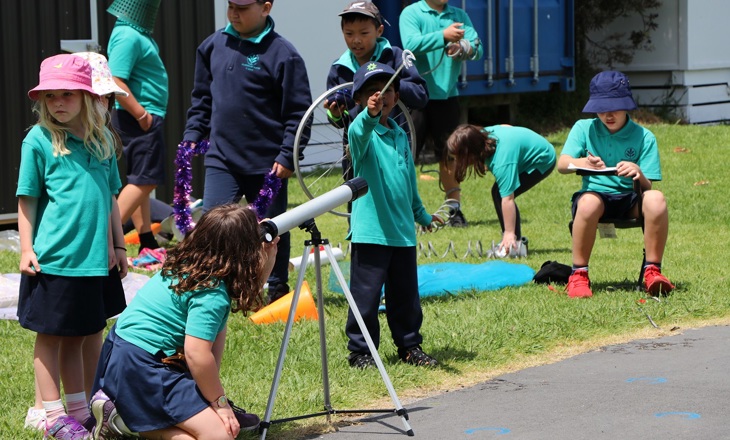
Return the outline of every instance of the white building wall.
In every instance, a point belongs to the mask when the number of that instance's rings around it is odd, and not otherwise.
[[[730,0],[664,0],[658,12],[658,29],[652,34],[653,51],[639,50],[630,64],[613,66],[629,75],[636,100],[641,107],[668,110],[691,123],[716,123],[730,120],[730,47],[727,29],[730,16]],[[625,17],[592,36],[599,39],[616,32],[625,32],[641,28],[641,21],[636,17]]]

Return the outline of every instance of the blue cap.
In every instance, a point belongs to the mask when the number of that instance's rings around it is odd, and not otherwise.
[[[383,77],[387,80],[388,79],[395,74],[394,69],[388,65],[376,62],[369,62],[362,65],[354,74],[352,95],[353,99],[366,83],[368,81],[374,78]],[[398,90],[398,78],[396,78],[393,83],[394,88]]]
[[[590,83],[589,89],[590,97],[582,111],[586,113],[603,113],[615,111],[627,111],[636,109],[637,105],[633,99],[631,90],[628,78],[623,73],[616,71],[605,71],[594,76]]]

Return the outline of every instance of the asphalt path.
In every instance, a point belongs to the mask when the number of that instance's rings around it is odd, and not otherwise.
[[[712,326],[681,331],[674,335],[607,346],[548,365],[534,367],[503,375],[472,387],[443,394],[404,405],[408,413],[409,423],[417,439],[500,439],[541,440],[550,439],[571,440],[618,439],[623,440],[730,439],[730,326]],[[393,414],[376,414],[364,417],[352,425],[340,427],[339,431],[314,437],[329,440],[363,439],[394,440],[407,438],[401,418]]]

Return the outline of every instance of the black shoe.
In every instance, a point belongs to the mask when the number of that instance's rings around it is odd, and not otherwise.
[[[371,354],[367,353],[351,352],[348,358],[349,365],[354,368],[364,369],[376,366],[375,361]]]
[[[270,304],[279,299],[290,292],[290,288],[288,284],[279,284],[277,285],[270,285],[268,289],[268,299]]]
[[[434,367],[438,365],[438,361],[434,358],[422,351],[421,346],[416,346],[406,349],[398,349],[398,353],[401,360],[406,363],[417,366],[425,366]]]
[[[248,413],[243,409],[235,405],[229,399],[228,403],[234,413],[234,415],[239,423],[241,431],[253,431],[259,428],[260,424],[260,418],[254,414]]]
[[[468,224],[461,210],[458,208],[450,218],[448,222],[449,226],[458,228],[467,227]]]

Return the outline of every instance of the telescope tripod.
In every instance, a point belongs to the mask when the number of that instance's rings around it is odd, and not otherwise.
[[[326,416],[329,424],[332,414],[341,413],[388,413],[392,412],[400,416],[404,426],[405,433],[409,436],[415,436],[409,424],[407,411],[402,407],[380,357],[358,309],[347,284],[332,251],[331,245],[327,239],[322,239],[313,218],[298,227],[310,233],[311,238],[304,242],[304,250],[296,284],[281,346],[265,414],[261,424],[261,440],[266,438],[267,430],[272,424],[319,416]],[[320,245],[324,248],[329,262],[345,295],[351,310],[361,330],[386,387],[394,404],[395,409],[378,409],[336,410],[331,406],[327,361],[327,356],[321,272]],[[281,376],[284,361],[291,334],[292,328],[307,265],[309,253],[313,250],[318,250],[313,253],[316,278],[316,287],[322,369],[322,375],[324,398],[324,411],[276,420],[270,420]]]

